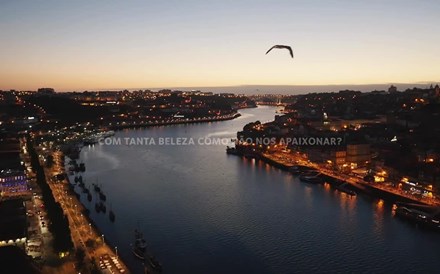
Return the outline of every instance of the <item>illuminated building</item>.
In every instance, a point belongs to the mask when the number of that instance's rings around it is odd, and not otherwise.
[[[2,170],[0,173],[0,191],[1,197],[19,196],[28,194],[29,190],[26,177],[22,171],[12,170]]]

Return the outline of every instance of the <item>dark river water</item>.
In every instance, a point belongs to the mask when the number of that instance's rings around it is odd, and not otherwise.
[[[179,125],[120,131],[114,136],[123,138],[140,137],[154,138],[156,145],[126,145],[124,138],[121,145],[96,145],[82,148],[81,157],[87,169],[83,176],[87,184],[98,182],[107,196],[107,208],[111,207],[116,215],[116,223],[111,223],[107,215],[95,213],[94,202],[88,203],[83,193],[81,199],[91,210],[91,216],[108,241],[118,249],[118,253],[135,273],[143,273],[142,263],[134,258],[130,249],[136,227],[143,231],[150,251],[163,263],[164,273],[338,273],[344,272],[365,273],[440,273],[440,234],[424,231],[393,217],[390,203],[360,195],[352,197],[340,193],[325,185],[308,185],[300,182],[296,177],[260,162],[226,154],[224,145],[199,145],[197,138],[211,137],[234,138],[237,132],[248,122],[259,120],[263,122],[273,120],[275,109],[270,107],[241,110],[242,116],[236,120],[199,124]],[[196,144],[187,146],[159,145],[158,140],[163,137],[193,137]]]

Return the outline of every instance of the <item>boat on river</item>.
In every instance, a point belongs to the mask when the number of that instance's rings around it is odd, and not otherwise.
[[[313,171],[314,172],[305,173],[301,175],[300,175],[299,179],[303,182],[316,184],[320,184],[324,182],[320,176],[320,174],[322,173]]]
[[[238,148],[232,147],[227,146],[226,151],[227,154],[236,155],[241,155],[241,153],[236,149]]]
[[[104,212],[102,213],[106,213],[106,207],[104,203],[102,202],[98,202],[100,203],[95,203],[95,209],[97,213]]]
[[[162,266],[160,262],[153,256],[148,256],[148,260],[151,267],[156,270],[160,272],[162,271]]]
[[[100,200],[105,201],[106,201],[106,195],[101,192],[99,192],[99,196]]]
[[[101,191],[100,187],[96,184],[93,184],[94,190],[96,192],[100,192]]]
[[[398,206],[395,210],[395,215],[400,218],[416,224],[422,227],[438,231],[440,231],[440,217],[438,212],[434,214],[422,211],[418,209],[402,206]]]
[[[335,189],[336,189],[341,192],[345,193],[352,196],[356,196],[357,194],[356,192],[346,187],[349,185],[346,183],[344,183],[339,185],[334,185]]]
[[[143,236],[142,232],[141,232],[136,229],[135,230],[135,239],[134,243],[132,247],[132,252],[136,258],[137,257],[138,259],[145,260],[146,258],[146,247],[147,247],[145,239],[144,240]]]
[[[115,215],[112,209],[111,205],[110,204],[109,217],[109,218],[111,222],[115,222]]]

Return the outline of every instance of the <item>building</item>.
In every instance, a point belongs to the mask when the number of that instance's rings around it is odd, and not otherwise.
[[[371,163],[371,153],[370,144],[348,144],[347,146],[346,159],[346,163],[350,165],[351,167],[355,168],[362,167],[366,166],[370,161]]]
[[[336,150],[331,152],[330,156],[329,160],[330,158],[331,163],[328,163],[334,165],[337,167],[343,166],[346,162],[346,159],[347,151],[343,150]]]
[[[21,196],[30,195],[29,189],[26,176],[24,172],[24,168],[22,160],[20,156],[20,142],[16,139],[5,139],[1,139],[0,150],[0,198]]]
[[[9,197],[22,196],[26,195],[30,195],[29,189],[27,181],[26,176],[23,171],[15,170],[0,170],[0,198]]]
[[[331,165],[333,167],[339,167],[339,168],[346,163],[346,157],[347,153],[344,148],[340,147],[336,149],[332,149],[327,147],[323,148],[324,147],[313,147],[311,148],[306,148],[306,149],[302,151],[305,152],[309,160],[315,163],[323,163]]]

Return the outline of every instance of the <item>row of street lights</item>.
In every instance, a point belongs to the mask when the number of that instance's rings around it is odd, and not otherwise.
[[[101,234],[103,245],[105,244],[105,238],[104,234]],[[118,249],[116,245],[115,247],[115,252],[117,258],[118,256]]]
[[[70,210],[74,210],[74,213],[72,217],[77,217],[76,218],[76,223],[74,219],[75,218],[72,218],[74,224],[81,226],[81,221],[79,220],[78,211],[78,205],[73,201],[72,197],[68,197],[70,198],[66,201],[69,203]],[[88,223],[89,227],[89,232],[91,238],[93,236],[92,227],[91,223]],[[58,193],[58,197],[62,198],[63,195],[60,195],[60,189],[58,188],[63,187],[59,185],[56,189]],[[101,234],[103,245],[105,245],[105,238],[104,234]],[[115,246],[115,254],[118,259],[118,248],[119,247]],[[78,234],[81,239],[81,234],[79,229],[78,231]],[[59,163],[57,160],[56,163],[57,167],[59,164]],[[81,217],[83,217],[83,214],[81,214]]]

